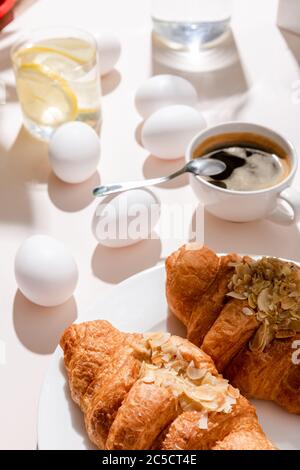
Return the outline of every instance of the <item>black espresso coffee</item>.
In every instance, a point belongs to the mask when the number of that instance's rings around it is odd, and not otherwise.
[[[264,137],[244,133],[242,134],[227,134],[209,139],[198,147],[194,153],[194,158],[198,157],[207,152],[214,152],[210,158],[220,160],[226,164],[226,169],[221,174],[211,177],[202,177],[210,183],[221,188],[236,191],[254,191],[269,188],[275,186],[286,178],[290,171],[290,164],[289,159],[281,147],[280,147]],[[223,136],[222,146],[217,146],[217,138],[220,145]],[[208,141],[214,144],[207,147]]]

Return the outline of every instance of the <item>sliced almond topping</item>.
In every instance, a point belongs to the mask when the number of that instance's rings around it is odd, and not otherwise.
[[[243,314],[245,314],[247,316],[252,316],[254,315],[254,311],[251,309],[247,307],[244,307],[242,310]]]
[[[192,400],[201,402],[202,401],[212,401],[216,399],[217,393],[213,386],[206,384],[203,385],[198,386],[200,387],[195,387],[191,388],[187,386],[184,391],[185,394]]]
[[[240,394],[239,390],[235,388],[231,385],[229,383],[228,388],[228,395],[233,398],[235,399],[239,398]]]
[[[155,382],[155,377],[153,376],[148,375],[148,376],[143,377],[143,382],[147,384],[150,384]]]
[[[144,338],[149,341],[149,345],[150,344],[152,348],[158,348],[160,347],[167,342],[168,342],[171,336],[170,333],[167,333],[159,332],[157,333],[148,333],[144,334]]]
[[[236,399],[232,397],[228,396],[226,396],[225,401],[225,406],[223,407],[223,411],[226,413],[230,413],[232,410],[232,406],[236,404]]]
[[[197,381],[203,379],[205,376],[207,372],[206,369],[202,368],[198,368],[192,367],[189,365],[186,371],[187,377],[193,381]]]
[[[197,425],[198,425],[198,428],[204,430],[208,429],[208,416],[207,412],[205,413],[203,413],[203,414],[200,418]]]
[[[177,346],[175,340],[172,340],[169,333],[149,333],[144,335],[145,345],[146,351],[150,350],[150,357],[147,356],[141,367],[140,376],[144,383],[153,384],[164,387],[169,387],[183,410],[198,410],[229,412],[232,403],[235,402],[235,398],[229,394],[228,381],[219,376],[214,376],[207,368],[196,367],[193,360],[188,361],[184,359],[190,358],[190,351],[185,349],[184,345]],[[231,395],[236,393],[232,387]],[[204,426],[204,420],[202,424]]]
[[[186,361],[178,359],[175,359],[169,363],[169,367],[177,372],[180,372],[182,370],[186,370],[188,363]]]
[[[240,294],[236,292],[232,291],[226,294],[229,297],[231,297],[238,300],[246,300],[247,298],[248,297],[244,294]]]
[[[168,354],[163,354],[161,357],[163,361],[163,362],[167,363],[170,362],[171,358],[172,357]]]
[[[257,305],[259,310],[267,313],[269,310],[269,306],[271,298],[271,292],[269,288],[264,288],[259,294],[257,300]]]
[[[239,299],[246,298],[250,308],[256,316],[257,320],[263,324],[249,344],[251,350],[263,351],[274,338],[276,332],[276,338],[283,339],[292,335],[291,330],[298,331],[298,327],[297,322],[300,322],[300,270],[298,266],[293,263],[284,261],[276,258],[264,257],[256,261],[249,259],[236,264],[234,268],[234,272],[228,284],[229,296]],[[243,314],[251,314],[248,311],[243,309]]]
[[[168,354],[173,357],[177,355],[177,347],[170,341],[167,342],[161,345],[161,349],[163,353]]]

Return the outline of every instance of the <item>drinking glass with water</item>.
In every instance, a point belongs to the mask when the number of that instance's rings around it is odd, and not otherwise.
[[[98,131],[101,123],[101,98],[100,77],[96,40],[88,33],[72,28],[45,28],[27,32],[13,47],[11,53],[16,79],[16,87],[23,114],[25,127],[36,137],[43,140],[49,140],[55,129],[66,122],[75,120],[87,123]]]
[[[221,37],[228,31],[231,18],[232,4],[232,0],[152,0],[152,14],[154,32],[171,47],[199,45],[199,48],[209,45]]]

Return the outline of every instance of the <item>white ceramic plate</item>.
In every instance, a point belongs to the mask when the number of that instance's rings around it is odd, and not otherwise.
[[[78,321],[105,319],[109,321],[116,327],[124,331],[134,331],[139,332],[163,330],[169,331],[174,334],[184,335],[184,329],[174,316],[169,314],[165,296],[165,270],[163,264],[132,277],[115,287],[107,298],[100,298],[84,317],[81,317]],[[44,450],[82,450],[95,448],[89,441],[85,431],[82,412],[71,400],[63,363],[63,355],[59,346],[53,357],[41,394],[39,406],[38,429],[38,448]],[[300,449],[299,416],[290,414],[284,411],[276,405],[269,402],[255,401],[260,422],[267,436],[281,449]]]

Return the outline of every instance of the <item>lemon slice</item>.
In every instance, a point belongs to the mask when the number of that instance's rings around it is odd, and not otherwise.
[[[78,65],[86,65],[92,63],[95,59],[96,50],[92,45],[85,41],[73,38],[56,38],[43,41],[30,46],[19,49],[14,55],[14,62],[19,65],[30,63],[42,63],[53,55],[60,56],[60,59],[67,59]]]
[[[67,37],[63,38],[55,38],[47,39],[36,44],[41,46],[50,48],[55,51],[60,53],[81,64],[87,63],[95,60],[96,50],[95,46],[89,42],[83,39],[71,37]]]
[[[61,76],[38,64],[24,64],[18,69],[17,80],[17,89],[19,98],[24,114],[31,120],[44,126],[50,126],[55,127],[65,122],[75,119],[78,113],[77,99],[76,96],[68,84]]]
[[[36,46],[18,51],[14,57],[14,62],[19,67],[25,65],[31,65],[36,64],[55,72],[67,80],[76,80],[84,76],[85,72],[85,66],[75,58],[62,51],[56,51],[47,47],[37,46]]]

